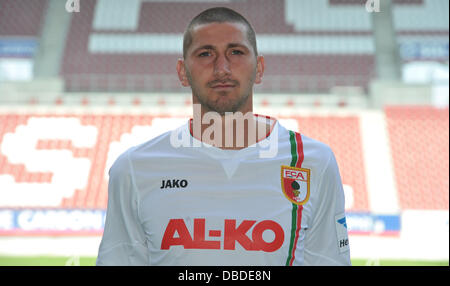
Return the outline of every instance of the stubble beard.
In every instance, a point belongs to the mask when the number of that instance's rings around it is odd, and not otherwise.
[[[207,94],[202,94],[198,87],[195,85],[189,72],[186,73],[186,74],[192,90],[193,95],[198,101],[206,113],[211,111],[216,112],[222,116],[223,116],[228,112],[236,112],[241,111],[242,106],[246,103],[249,97],[252,93],[252,89],[256,73],[253,74],[251,78],[248,82],[248,87],[243,93],[239,95],[236,101],[229,100],[226,104],[219,103],[220,99],[227,96],[228,92],[224,91],[219,92],[219,96],[214,102]],[[236,84],[235,88],[239,88],[240,83],[234,80],[232,84]]]

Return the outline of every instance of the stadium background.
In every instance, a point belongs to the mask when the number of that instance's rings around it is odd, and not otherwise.
[[[256,31],[259,51],[266,58],[266,72],[261,85],[256,86],[254,109],[256,113],[274,116],[290,128],[329,144],[335,152],[345,188],[347,218],[353,262],[358,265],[449,265],[449,127],[448,101],[449,83],[449,2],[445,0],[130,0],[0,0],[0,265],[93,265],[101,237],[106,209],[108,170],[115,158],[126,149],[182,124],[191,116],[191,92],[179,84],[175,70],[176,61],[181,55],[183,30],[189,20],[203,9],[218,5],[234,8],[249,19]]]

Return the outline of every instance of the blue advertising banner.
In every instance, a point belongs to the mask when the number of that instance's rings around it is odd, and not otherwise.
[[[399,48],[402,59],[407,60],[430,60],[437,59],[435,60],[444,59],[448,60],[449,56],[449,42],[436,41],[434,42],[409,42],[401,43]]]
[[[35,52],[37,49],[37,41],[33,38],[26,38],[22,39],[20,38],[7,38],[5,39],[0,39],[0,57],[33,57]]]
[[[368,213],[346,213],[346,217],[348,229],[349,234],[365,234],[388,235],[398,235],[401,229],[401,215],[380,215]]]
[[[101,235],[103,231],[106,213],[106,210],[99,209],[95,210],[76,209],[0,209],[0,235]],[[399,234],[401,227],[401,219],[400,215],[379,215],[368,213],[346,213],[346,223],[349,234],[358,234],[395,235]]]
[[[87,235],[91,234],[94,235],[103,233],[106,210],[81,210],[75,209],[71,210],[67,209],[26,209],[20,210],[8,209],[4,209],[0,211],[0,235],[37,235],[41,234],[56,235],[60,234],[63,235]]]

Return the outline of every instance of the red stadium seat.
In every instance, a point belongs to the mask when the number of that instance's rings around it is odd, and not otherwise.
[[[402,209],[430,210],[437,209],[448,209],[449,205],[449,124],[448,109],[438,109],[430,107],[387,107],[385,111],[393,158],[393,162],[400,205]]]
[[[339,165],[343,184],[350,185],[353,189],[353,195],[354,201],[351,211],[370,211],[368,203],[368,197],[364,169],[361,139],[361,134],[359,128],[359,119],[353,116],[351,117],[313,117],[299,118],[299,132],[307,136],[321,141],[332,147]]]

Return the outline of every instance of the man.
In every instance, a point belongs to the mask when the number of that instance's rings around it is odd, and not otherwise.
[[[108,207],[103,238],[100,246],[97,265],[351,265],[344,209],[344,197],[339,171],[333,152],[324,144],[284,128],[273,118],[252,114],[253,85],[261,82],[264,71],[264,57],[258,56],[254,31],[244,17],[232,10],[225,8],[211,8],[196,16],[187,27],[184,38],[183,57],[176,65],[181,85],[192,87],[194,115],[190,121],[176,130],[161,135],[122,154],[110,168]]]

